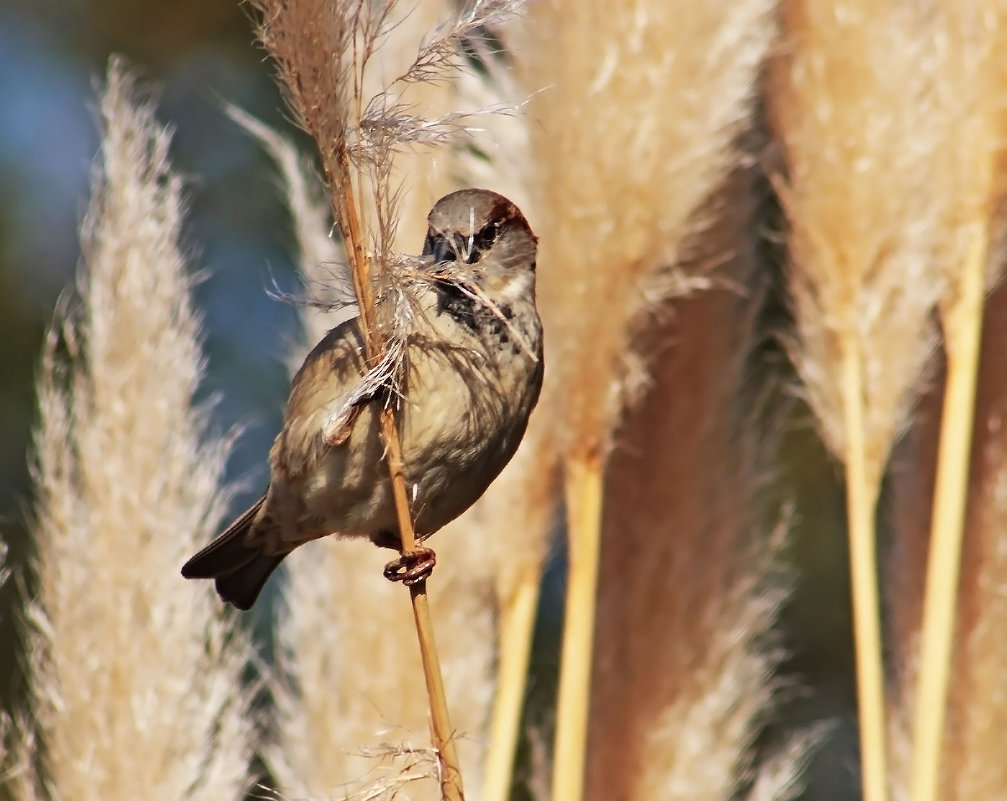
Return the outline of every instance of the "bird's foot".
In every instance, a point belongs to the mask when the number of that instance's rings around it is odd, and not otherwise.
[[[436,563],[436,554],[432,549],[419,546],[416,550],[404,553],[397,559],[390,562],[384,568],[384,577],[391,581],[400,581],[407,586],[412,586],[426,580],[430,575]]]

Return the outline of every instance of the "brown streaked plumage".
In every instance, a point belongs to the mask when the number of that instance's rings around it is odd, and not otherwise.
[[[543,376],[541,327],[534,300],[536,238],[517,206],[489,190],[467,189],[446,195],[432,207],[424,250],[426,275],[405,286],[413,309],[405,346],[400,427],[404,467],[417,537],[424,539],[455,518],[477,500],[514,454],[537,400]],[[399,537],[387,466],[383,462],[379,415],[384,392],[352,402],[364,379],[363,338],[355,318],[332,329],[310,353],[292,381],[283,427],[270,451],[270,484],[265,494],[213,542],[190,559],[181,570],[186,578],[214,578],[221,598],[244,610],[251,607],[269,575],[288,553],[305,542],[331,534],[369,537],[378,545],[396,547]]]

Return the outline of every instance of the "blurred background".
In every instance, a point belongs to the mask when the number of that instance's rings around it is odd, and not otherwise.
[[[187,183],[188,210],[185,243],[191,266],[203,276],[195,300],[204,318],[208,366],[204,394],[214,398],[214,425],[224,430],[243,427],[228,468],[242,489],[234,503],[241,506],[266,480],[264,456],[279,425],[288,376],[283,362],[295,332],[295,309],[268,296],[273,287],[293,291],[292,241],[275,174],[260,148],[223,113],[226,100],[277,126],[285,126],[282,103],[243,9],[234,1],[159,4],[133,0],[17,2],[0,1],[0,165],[6,189],[0,207],[0,519],[14,567],[23,564],[27,551],[25,524],[31,506],[28,453],[35,412],[33,386],[42,338],[60,294],[69,292],[80,260],[78,228],[86,206],[91,167],[97,151],[96,91],[110,53],[122,54],[152,90],[160,119],[175,126],[172,161]],[[10,606],[15,587],[7,584],[0,619],[0,696],[4,704],[23,693]]]
[[[235,103],[272,125],[289,128],[281,100],[243,9],[233,0],[176,0],[168,4],[121,0],[0,0],[0,169],[5,189],[0,201],[0,524],[16,568],[30,548],[23,531],[31,506],[28,453],[34,412],[33,379],[42,337],[60,293],[69,292],[79,260],[78,227],[86,202],[90,167],[98,145],[93,106],[96,86],[110,53],[122,54],[155,89],[160,119],[175,125],[173,164],[188,180],[187,245],[193,267],[203,273],[196,300],[204,316],[208,368],[205,393],[216,397],[215,426],[244,428],[230,463],[231,478],[244,483],[234,507],[242,506],[265,481],[264,455],[279,425],[287,378],[283,361],[296,334],[295,309],[268,296],[273,284],[286,291],[297,289],[292,261],[293,241],[274,170],[259,147],[223,113],[224,102]],[[814,435],[810,413],[795,405],[776,478],[802,498],[787,554],[800,568],[779,629],[791,685],[768,736],[813,720],[832,721],[810,771],[807,798],[836,799],[856,797],[857,767],[842,494],[836,473]],[[533,703],[548,717],[557,656],[563,555],[558,549],[551,563],[537,645]],[[0,703],[5,707],[23,691],[10,603],[15,587],[9,583],[0,612]]]

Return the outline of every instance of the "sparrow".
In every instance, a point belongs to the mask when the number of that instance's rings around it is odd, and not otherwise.
[[[270,482],[264,494],[217,538],[183,565],[182,576],[192,579],[213,579],[220,598],[245,611],[251,607],[269,576],[288,553],[304,543],[332,534],[342,537],[369,537],[376,545],[402,550],[380,421],[383,404],[394,403],[402,451],[403,469],[417,541],[422,541],[462,513],[478,499],[514,455],[538,399],[543,377],[542,327],[535,304],[536,238],[519,207],[503,196],[485,189],[462,189],[439,199],[427,217],[428,230],[415,278],[400,283],[409,310],[401,337],[401,359],[396,386],[371,380],[360,319],[353,318],[330,330],[309,354],[291,382],[282,428],[269,453]],[[386,577],[413,583],[425,578],[433,564],[433,552],[424,547],[387,566]],[[376,317],[388,319],[393,300],[387,292],[376,300]]]

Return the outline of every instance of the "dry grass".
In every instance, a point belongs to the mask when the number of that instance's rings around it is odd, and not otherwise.
[[[722,187],[689,266],[719,264],[715,274],[728,286],[754,288],[749,292],[726,287],[672,302],[669,315],[648,344],[665,344],[649,362],[654,385],[620,427],[606,482],[603,560],[605,567],[600,588],[586,798],[591,799],[728,799],[749,773],[750,746],[775,696],[773,674],[779,655],[765,640],[784,592],[773,565],[781,539],[761,532],[756,495],[771,438],[756,430],[756,388],[747,385],[746,355],[754,342],[753,318],[761,300],[759,271],[749,233],[753,229],[755,199],[750,172],[741,171]],[[792,787],[804,753],[799,745],[794,753],[766,769],[754,798],[783,798]]]
[[[731,143],[748,118],[750,96],[772,34],[772,3],[758,0],[737,4],[728,16],[717,2],[692,3],[678,12],[666,3],[639,1],[615,6],[605,2],[541,3],[531,5],[513,48],[516,70],[531,98],[528,105],[533,163],[531,197],[542,239],[538,289],[539,307],[550,335],[546,345],[552,391],[544,399],[554,420],[562,420],[561,445],[563,452],[606,449],[620,414],[648,380],[635,345],[637,331],[663,299],[708,284],[674,269],[683,239],[691,229],[692,216],[737,157]]]
[[[1007,723],[1007,704],[1002,697],[1002,671],[1007,659],[1000,634],[1007,618],[1002,589],[1007,577],[1002,541],[1005,510],[1004,420],[1007,415],[1007,373],[999,351],[1007,333],[1007,288],[1001,287],[990,297],[986,309],[971,462],[971,477],[963,553],[947,724],[943,738],[944,764],[940,779],[940,797],[950,799],[995,798],[1007,793],[1007,770],[996,746],[998,733]],[[905,757],[893,762],[893,799],[909,799],[911,726],[921,614],[942,393],[939,385],[925,398],[912,434],[894,461],[892,488],[892,524],[896,535],[887,570],[895,658],[900,667],[892,715],[903,723],[893,733],[893,754],[902,753]]]
[[[787,178],[781,189],[790,224],[791,283],[800,344],[793,354],[829,450],[842,457],[849,441],[842,362],[853,348],[862,370],[867,482],[876,490],[893,440],[905,422],[909,395],[933,346],[931,315],[944,283],[933,257],[941,238],[941,207],[928,188],[939,137],[930,124],[935,99],[930,90],[932,64],[920,11],[913,4],[854,2],[831,6],[792,0],[784,4],[788,43],[774,71],[771,106],[785,156]]]
[[[935,125],[944,134],[935,189],[947,205],[940,258],[947,286],[938,306],[947,354],[947,375],[936,476],[929,562],[923,612],[913,734],[913,773],[911,791],[917,801],[934,801],[938,796],[942,740],[951,674],[956,608],[970,469],[969,446],[972,434],[983,310],[983,297],[988,275],[1000,272],[1000,260],[989,256],[994,247],[993,210],[1002,201],[1005,179],[1003,152],[1007,118],[1001,92],[1007,72],[1007,8],[993,1],[972,6],[950,3],[938,8],[936,41],[939,69],[934,90],[940,105]]]
[[[46,749],[43,774],[23,773],[14,784],[18,798],[240,799],[246,788],[255,727],[249,718],[249,692],[241,680],[251,649],[230,618],[205,618],[211,592],[189,586],[176,574],[187,553],[211,536],[226,506],[221,484],[227,445],[207,434],[206,410],[192,407],[202,371],[198,321],[190,304],[192,281],[178,247],[181,218],[181,182],[168,165],[169,133],[156,124],[151,106],[141,100],[125,68],[113,61],[100,105],[103,145],[82,234],[85,266],[80,275],[81,307],[60,313],[46,346],[39,382],[40,421],[34,435],[39,595],[28,604],[33,715]],[[34,750],[33,732],[23,732],[21,749]]]
[[[760,531],[759,496],[772,436],[752,421],[758,390],[747,367],[760,288],[758,196],[747,142],[752,94],[775,30],[771,0],[689,4],[534,3],[506,33],[506,53],[489,53],[479,31],[514,10],[511,0],[482,0],[472,12],[441,0],[424,4],[256,0],[297,121],[321,144],[321,181],[286,141],[234,112],[270,148],[283,173],[309,296],[301,314],[307,344],[360,307],[353,293],[394,294],[397,270],[418,250],[432,200],[460,184],[488,185],[518,200],[541,237],[539,302],[546,330],[547,385],[521,451],[479,505],[438,535],[433,608],[454,728],[471,797],[506,799],[515,736],[542,562],[565,488],[576,596],[568,601],[592,694],[577,710],[589,731],[584,784],[554,785],[553,799],[791,799],[815,732],[796,738],[762,765],[753,764],[753,741],[781,686],[771,632],[784,587],[775,569],[781,534]],[[204,410],[191,408],[201,373],[198,329],[178,248],[179,184],[166,163],[167,138],[120,69],[112,69],[102,107],[105,161],[86,220],[82,302],[50,336],[40,377],[41,422],[36,433],[40,596],[32,605],[35,730],[25,729],[3,763],[22,798],[151,797],[240,797],[255,732],[240,674],[250,656],[247,641],[224,619],[205,619],[208,595],[176,579],[175,568],[219,522],[224,444],[207,435]],[[788,220],[789,283],[798,333],[790,349],[826,443],[846,467],[861,586],[874,585],[872,517],[893,442],[914,423],[893,470],[895,544],[888,571],[896,691],[890,705],[891,774],[866,761],[870,797],[910,798],[911,718],[942,394],[926,368],[940,318],[953,372],[977,331],[978,296],[1001,265],[1004,113],[1003,4],[782,0],[785,39],[770,68],[769,103],[785,174],[775,178]],[[403,592],[379,576],[387,555],[365,542],[322,541],[293,554],[278,626],[275,739],[264,748],[281,797],[439,799],[421,665]],[[998,539],[1007,521],[1007,371],[1000,346],[1007,335],[1007,289],[987,306],[971,460],[952,475],[970,478],[940,795],[952,800],[1007,795],[1007,771],[995,749],[1007,718],[1002,700],[1007,552]],[[471,116],[457,110],[501,103],[524,106],[517,116]],[[44,782],[29,770],[37,733],[47,744]],[[395,346],[395,319],[375,321],[380,348]],[[457,69],[463,40],[489,71]],[[592,619],[597,544],[601,540],[597,625]],[[352,265],[373,265],[373,281],[349,273]],[[858,590],[859,616],[879,605]],[[972,301],[959,282],[973,266]],[[333,215],[351,247],[331,237]],[[457,144],[474,134],[481,154]],[[943,417],[970,426],[962,411]]]
[[[773,32],[772,3],[759,0],[736,4],[728,16],[717,2],[677,6],[641,0],[628,3],[538,3],[528,7],[527,19],[511,39],[516,71],[530,98],[530,198],[542,238],[538,298],[546,334],[547,375],[539,414],[550,422],[554,456],[540,460],[545,467],[563,460],[570,556],[553,789],[554,801],[580,799],[588,712],[594,609],[601,532],[605,463],[619,421],[649,385],[647,354],[641,346],[664,300],[710,286],[710,277],[677,269],[683,240],[693,230],[695,210],[709,197],[738,156],[732,142],[747,122],[752,91]]]
[[[933,313],[946,281],[935,255],[943,244],[946,208],[932,187],[942,138],[933,118],[940,101],[933,88],[937,64],[927,10],[918,4],[851,2],[827,5],[791,0],[782,6],[787,42],[773,69],[770,105],[785,159],[786,178],[778,185],[789,220],[790,286],[799,339],[792,353],[826,445],[845,466],[852,577],[864,792],[869,801],[886,798],[883,674],[874,531],[875,504],[890,449],[904,424],[933,342]]]
[[[553,799],[792,799],[817,728],[756,765],[752,745],[781,685],[772,631],[785,588],[775,567],[782,533],[761,531],[759,497],[772,436],[752,422],[758,389],[747,366],[762,281],[754,245],[761,229],[748,139],[751,94],[773,39],[776,7],[770,0],[744,0],[725,15],[723,3],[535,3],[505,32],[506,52],[490,53],[480,29],[512,12],[512,0],[482,0],[472,12],[442,0],[421,4],[255,0],[298,122],[321,144],[322,177],[282,138],[233,111],[268,147],[282,170],[310,303],[301,309],[306,346],[359,307],[353,292],[394,293],[395,273],[419,248],[431,202],[457,185],[487,185],[517,200],[542,238],[538,300],[546,328],[547,387],[520,452],[479,504],[437,536],[433,607],[454,729],[471,798],[506,799],[542,564],[565,488],[574,574],[601,538],[597,625],[591,618],[594,575],[582,582],[580,643],[592,672],[584,791],[554,788]],[[252,650],[227,617],[206,618],[210,592],[177,579],[180,561],[215,529],[227,500],[220,487],[227,444],[207,433],[206,411],[191,404],[203,370],[189,277],[179,251],[180,183],[167,166],[168,138],[124,71],[115,65],[100,110],[106,137],[85,224],[81,300],[60,310],[41,367],[35,453],[39,594],[28,606],[33,684],[31,726],[0,712],[0,777],[19,798],[241,798],[258,729],[242,679]],[[940,320],[951,374],[969,361],[981,294],[1002,266],[1007,6],[1000,0],[936,3],[782,0],[784,39],[770,70],[769,105],[784,169],[776,184],[788,218],[789,279],[797,332],[790,349],[826,444],[847,468],[860,555],[873,550],[869,525],[893,444],[912,425],[891,470],[894,544],[886,569],[894,691],[888,707],[891,798],[921,800],[911,788],[913,706],[945,374],[927,365]],[[379,576],[387,555],[365,542],[323,541],[292,554],[278,629],[275,737],[264,749],[280,797],[440,799],[419,655],[403,592]],[[1007,288],[986,305],[979,384],[967,377],[963,404],[942,417],[971,433],[972,455],[952,470],[965,527],[938,795],[953,801],[1007,796],[1007,769],[997,747],[1007,721],[1003,691],[1007,502]],[[545,798],[547,750],[536,741],[531,791]],[[459,113],[500,104],[522,107],[515,116]],[[489,72],[459,68],[462,42]],[[332,230],[358,227],[349,256]],[[351,264],[373,265],[373,281],[352,280]],[[379,334],[394,346],[395,320],[378,320]],[[936,562],[949,566],[959,549],[953,540]]]

